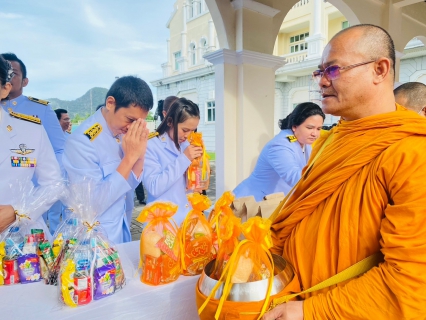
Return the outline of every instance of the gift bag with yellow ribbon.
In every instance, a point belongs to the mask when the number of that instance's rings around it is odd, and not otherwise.
[[[57,280],[60,301],[71,308],[89,304],[94,301],[108,297],[124,287],[126,282],[122,261],[116,246],[109,240],[98,219],[98,215],[104,213],[107,200],[109,186],[106,182],[101,184],[91,179],[86,179],[78,183],[70,185],[68,189],[69,193],[67,204],[73,203],[73,214],[67,221],[79,221],[74,225],[66,224],[70,229],[60,228],[64,235],[63,242],[56,258],[51,247],[44,248],[43,258],[46,254],[47,260],[53,259],[53,264],[50,268],[49,276],[50,284],[54,284]],[[55,274],[58,267],[59,272]],[[56,276],[56,280],[51,279]]]
[[[207,281],[202,276],[197,284],[196,291],[196,301],[199,315],[201,319],[260,319],[267,310],[270,304],[271,299],[277,296],[277,294],[272,295],[273,289],[274,273],[275,269],[274,264],[274,260],[269,250],[272,245],[272,241],[270,231],[271,220],[255,217],[250,219],[241,226],[245,239],[238,244],[226,265],[219,279],[209,293],[205,292]],[[287,283],[282,284],[283,288]],[[259,286],[260,281],[263,286]],[[287,281],[291,280],[290,276]]]
[[[219,241],[220,231],[218,227],[220,219],[221,219],[225,216],[233,215],[233,211],[230,207],[236,196],[230,191],[226,191],[216,202],[214,207],[211,211],[209,215],[208,220],[212,229],[213,246],[213,250],[212,259],[216,258],[219,247]]]
[[[188,138],[188,142],[192,145],[202,147],[203,152],[201,156],[194,159],[190,165],[187,170],[187,189],[192,191],[196,190],[199,191],[208,189],[210,178],[210,166],[207,153],[205,149],[204,143],[202,139],[202,132],[192,132]]]
[[[0,281],[0,284],[9,285],[19,283],[25,284],[40,281],[42,278],[42,267],[38,254],[39,248],[39,244],[51,236],[41,216],[54,202],[58,200],[60,195],[63,191],[63,183],[59,181],[48,186],[39,187],[35,187],[29,178],[23,180],[11,180],[9,187],[14,191],[9,193],[13,196],[8,200],[15,214],[15,221],[9,226],[5,230],[0,236],[0,245],[2,253],[0,253],[0,270],[4,275]]]
[[[180,245],[179,241],[178,228],[172,217],[177,212],[178,206],[169,202],[155,202],[144,207],[137,219],[138,222],[147,223],[141,235],[140,246],[140,264],[142,268],[141,281],[146,284],[155,285],[165,284],[177,280],[180,274]]]
[[[201,274],[206,264],[211,260],[212,252],[212,230],[204,215],[203,211],[208,209],[211,205],[211,201],[207,196],[197,193],[187,194],[188,201],[190,202],[192,209],[187,215],[180,228],[181,254],[181,267],[183,275],[194,275]]]
[[[226,214],[219,220],[218,233],[218,241],[219,247],[217,255],[215,261],[214,268],[210,275],[213,278],[217,280],[221,278],[222,273],[232,254],[237,247],[239,243],[239,237],[241,233],[241,219],[236,217],[232,214]]]

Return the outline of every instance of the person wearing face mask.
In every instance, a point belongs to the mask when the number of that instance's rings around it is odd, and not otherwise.
[[[84,177],[108,184],[110,196],[106,205],[107,209],[100,215],[98,220],[112,242],[119,243],[131,241],[129,221],[126,215],[126,194],[134,190],[141,180],[149,131],[146,127],[145,119],[153,104],[152,92],[146,82],[136,77],[126,76],[116,80],[106,94],[105,105],[97,110],[94,114],[82,123],[68,138],[66,142],[63,160],[63,164],[71,183],[81,181]]]
[[[280,120],[279,125],[281,132],[268,142],[261,152],[253,172],[250,176],[239,184],[233,191],[237,198],[253,195],[256,201],[261,201],[265,195],[279,192],[288,193],[301,177],[302,170],[306,165],[309,159],[311,151],[311,144],[319,137],[325,116],[320,107],[314,103],[308,102],[297,105],[293,112],[284,119]]]
[[[14,112],[10,109],[8,113],[0,107],[0,233],[4,231],[16,218],[15,209],[11,206],[12,190],[9,185],[16,180],[22,181],[26,181],[37,184],[39,192],[55,184],[61,187],[61,172],[52,147],[47,134],[39,119],[34,117]],[[60,193],[61,188],[49,189],[50,200],[48,201],[31,213],[32,228],[43,228],[48,239],[49,237],[49,230],[40,215],[45,211],[56,201],[57,196],[56,192]],[[11,82],[13,75],[13,71],[11,63],[5,60],[0,55],[0,99],[6,99],[12,88]]]
[[[190,210],[186,195],[186,188],[185,173],[194,158],[202,156],[202,148],[190,145],[187,139],[190,133],[197,128],[200,118],[199,108],[191,101],[184,98],[177,98],[168,111],[166,116],[157,129],[158,137],[149,140],[145,160],[144,171],[142,175],[142,180],[148,194],[147,204],[156,201],[169,201],[179,206],[178,212],[173,217],[175,221],[179,224],[183,221],[186,215]]]

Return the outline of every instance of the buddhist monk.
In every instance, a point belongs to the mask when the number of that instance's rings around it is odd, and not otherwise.
[[[383,261],[358,277],[312,293],[302,295],[298,300],[279,305],[264,315],[264,320],[277,319],[426,319],[426,120],[415,113],[395,103],[393,88],[395,72],[395,51],[393,41],[387,32],[379,27],[370,25],[356,25],[340,32],[333,37],[324,50],[319,67],[313,74],[321,89],[323,112],[342,117],[337,126],[332,129],[327,136],[320,138],[304,171],[301,179],[283,207],[274,215],[272,227],[273,241],[273,253],[281,255],[294,266],[296,276],[289,291],[296,291],[310,288],[373,254],[383,255]]]
[[[407,82],[398,87],[394,91],[395,99],[397,103],[413,111],[417,112],[420,116],[426,117],[426,85],[422,83],[418,82]]]

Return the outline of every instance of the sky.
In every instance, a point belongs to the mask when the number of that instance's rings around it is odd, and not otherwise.
[[[59,1],[51,0],[0,0],[0,53],[13,52],[26,64],[29,83],[23,94],[43,99],[54,98],[65,100],[73,100],[81,96],[93,87],[109,88],[117,77],[128,75],[135,75],[148,82],[162,77],[161,64],[167,61],[167,52],[166,41],[169,36],[169,29],[165,26],[173,11],[174,0],[63,0]],[[151,86],[155,98],[157,89]]]

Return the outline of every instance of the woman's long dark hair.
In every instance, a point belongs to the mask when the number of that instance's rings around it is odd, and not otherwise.
[[[168,111],[166,116],[159,126],[156,131],[161,135],[169,131],[170,128],[173,128],[173,140],[178,150],[180,150],[178,139],[178,124],[182,123],[188,119],[193,117],[200,118],[200,114],[199,109],[197,105],[191,101],[185,98],[178,98],[171,106]]]
[[[0,85],[3,86],[6,84],[8,76],[9,66],[10,68],[9,63],[0,56]]]
[[[320,115],[325,120],[325,115],[321,108],[317,104],[310,102],[305,102],[297,105],[293,111],[293,112],[289,114],[286,118],[279,120],[278,125],[281,130],[288,129],[292,129],[293,126],[299,126],[308,118],[315,115]]]

